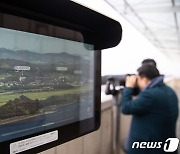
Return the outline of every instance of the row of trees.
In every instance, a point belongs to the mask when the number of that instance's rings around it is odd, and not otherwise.
[[[56,105],[59,107],[63,105],[69,104],[73,102],[78,102],[79,100],[79,94],[65,94],[67,95],[59,96],[51,96],[44,100],[40,100],[36,99],[37,100],[32,100],[27,97],[23,95],[22,95],[18,98],[13,99],[15,100],[9,100],[6,104],[1,106],[0,109],[0,120],[7,119],[15,117],[37,114],[42,112],[44,108],[48,109],[49,106]]]
[[[39,103],[38,100],[32,100],[28,98],[27,97],[22,95],[22,96],[19,97],[21,98],[15,98],[14,100],[10,100],[4,105],[0,107],[0,120],[5,119],[6,119],[19,116],[26,115],[34,114],[38,111],[39,107]]]

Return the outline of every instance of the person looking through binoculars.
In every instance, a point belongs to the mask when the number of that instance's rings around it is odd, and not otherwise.
[[[159,71],[156,67],[156,65],[143,64],[137,71],[139,73],[136,75],[131,75],[126,77],[125,87],[123,91],[121,103],[121,111],[125,114],[132,115],[132,121],[129,134],[128,141],[128,148],[127,150],[128,154],[160,154],[167,153],[161,148],[133,148],[132,146],[134,142],[165,142],[166,139],[171,138],[176,138],[176,124],[178,116],[178,101],[176,93],[168,86],[163,82],[164,76],[160,75]],[[133,88],[138,85],[140,92],[137,97],[133,100]],[[178,153],[176,151],[172,153]]]

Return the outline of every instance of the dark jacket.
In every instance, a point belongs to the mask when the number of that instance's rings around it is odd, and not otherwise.
[[[178,100],[176,95],[174,91],[169,87],[162,82],[164,81],[161,81],[152,87],[147,88],[138,95],[137,98],[133,99],[132,98],[133,91],[132,88],[125,88],[123,92],[122,101],[122,105],[121,107],[124,114],[133,114],[129,139],[128,154],[147,154],[149,153],[156,154],[167,153],[160,149],[138,149],[132,148],[132,144],[136,141],[141,142],[145,141],[148,142],[162,142],[164,143],[166,139],[176,137],[176,123],[178,116]],[[162,147],[163,149],[163,144]]]

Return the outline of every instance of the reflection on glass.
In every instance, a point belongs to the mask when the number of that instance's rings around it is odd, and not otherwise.
[[[93,105],[94,97],[93,99],[94,65],[94,53],[92,45],[85,44],[68,40],[35,34],[13,30],[2,28],[0,28],[0,141],[3,141],[19,137],[63,125],[92,117],[93,115]]]

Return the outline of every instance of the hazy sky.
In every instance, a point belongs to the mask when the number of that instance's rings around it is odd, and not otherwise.
[[[14,30],[4,29],[6,28],[0,28],[0,48],[2,47],[13,50],[22,50],[22,49],[40,53],[52,53],[67,52],[73,54],[89,55],[90,51],[86,49],[82,43],[66,40],[58,38],[51,37],[47,36],[34,34],[30,33],[22,32]]]

